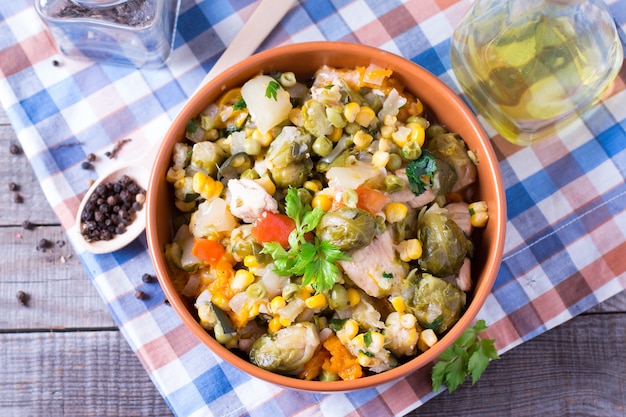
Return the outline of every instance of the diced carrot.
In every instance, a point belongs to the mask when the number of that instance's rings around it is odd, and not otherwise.
[[[358,200],[357,207],[367,211],[373,214],[380,212],[389,201],[389,197],[382,192],[365,186],[360,186],[355,190],[358,196]]]
[[[288,248],[289,246],[288,238],[292,230],[295,230],[295,221],[286,215],[280,213],[276,213],[265,211],[254,224],[252,231],[252,235],[257,242],[261,243],[278,242],[283,248]]]
[[[315,353],[311,359],[305,364],[303,369],[299,375],[300,379],[308,380],[312,380],[318,377],[322,370],[322,367],[325,361],[330,359],[331,355],[323,346],[320,346]]]
[[[209,263],[209,264],[213,264],[217,262],[221,259],[225,252],[225,248],[219,243],[213,240],[201,238],[195,238],[193,247],[191,252],[195,256]]]
[[[325,370],[331,373],[337,374],[343,380],[352,380],[357,379],[363,376],[362,368],[358,361],[342,343],[336,335],[331,335],[322,345],[330,352],[331,356],[329,359],[325,361],[322,367]]]

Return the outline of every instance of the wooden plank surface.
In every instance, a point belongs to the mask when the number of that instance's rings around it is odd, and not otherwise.
[[[26,157],[9,154],[9,145],[17,141],[3,111],[0,109],[0,177],[4,182],[4,192],[0,194],[0,250],[3,256],[0,266],[0,369],[4,370],[0,383],[0,416],[172,416],[171,412],[140,363],[114,324],[100,297],[70,246],[62,243],[65,239],[64,233],[43,195]],[[467,383],[452,394],[443,393],[408,415],[413,416],[519,416],[544,415],[626,416],[626,329],[626,293],[622,293],[584,314],[516,348],[491,365],[476,386]],[[16,204],[8,187],[10,181],[20,185],[24,203]],[[15,296],[18,290],[30,294],[28,306],[19,305]],[[36,249],[43,238],[54,244],[45,251]],[[21,226],[25,219],[38,225],[32,230],[26,230]]]

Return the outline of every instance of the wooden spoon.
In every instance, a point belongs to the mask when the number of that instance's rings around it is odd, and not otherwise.
[[[145,209],[138,211],[135,218],[124,233],[116,235],[110,240],[88,242],[81,233],[82,214],[89,198],[100,184],[117,182],[122,176],[127,175],[143,188],[147,190],[151,169],[159,147],[156,143],[145,155],[138,159],[117,167],[108,173],[99,177],[85,194],[78,209],[76,219],[76,229],[78,233],[78,242],[87,250],[95,254],[109,253],[121,249],[133,241],[145,230],[146,222]],[[217,75],[239,61],[251,55],[298,0],[261,0],[252,15],[197,88],[196,92]]]

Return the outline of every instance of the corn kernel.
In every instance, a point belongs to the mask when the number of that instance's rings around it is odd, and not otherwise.
[[[273,317],[268,323],[268,331],[271,333],[275,333],[279,331],[283,326],[282,327],[281,321],[279,317]]]
[[[414,122],[406,125],[411,131],[408,138],[409,141],[414,141],[418,143],[420,147],[423,146],[425,138],[425,129],[420,123]]]
[[[236,292],[240,292],[246,289],[249,285],[253,283],[256,277],[249,271],[244,269],[237,270],[233,279],[230,285],[232,290]]]
[[[377,168],[382,168],[386,166],[389,161],[391,155],[387,152],[381,151],[376,151],[372,156],[372,164]]]
[[[252,268],[259,267],[260,265],[257,259],[254,255],[246,255],[243,260],[244,265],[248,268]]]
[[[259,142],[263,147],[267,147],[272,142],[274,138],[272,134],[270,132],[262,133],[259,129],[255,129],[252,134],[252,138]]]
[[[193,191],[199,194],[204,198],[208,200],[218,196],[223,192],[224,186],[222,182],[214,180],[213,178],[207,175],[202,172],[196,172],[193,177],[192,181],[192,185]]]
[[[395,223],[400,222],[404,220],[408,214],[408,208],[405,204],[398,202],[389,202],[385,207],[384,211],[386,219],[390,223]]]
[[[468,208],[470,212],[470,214],[473,214],[477,212],[486,212],[488,209],[487,203],[484,201],[477,201],[470,204],[469,204]]]
[[[380,133],[382,137],[382,138],[389,139],[392,137],[393,132],[395,132],[396,128],[392,126],[383,125],[380,129]]]
[[[303,185],[304,188],[314,193],[320,192],[323,186],[320,180],[307,180]]]
[[[385,341],[384,335],[379,332],[370,332],[371,340],[370,344],[366,347],[371,352],[375,354],[381,351],[381,349],[384,347]]]
[[[480,212],[476,213],[470,217],[470,222],[472,226],[480,228],[485,227],[487,223],[489,217],[487,212]]]
[[[298,107],[296,107],[291,109],[288,115],[288,119],[296,126],[300,127],[303,126],[302,109]]]
[[[438,339],[436,333],[431,329],[424,329],[420,334],[418,341],[418,348],[422,351],[426,351],[436,343]]]
[[[365,150],[372,143],[373,139],[372,135],[369,134],[361,130],[359,130],[354,134],[353,138],[353,142],[357,150]]]
[[[256,182],[264,188],[268,193],[268,194],[273,195],[276,191],[276,186],[272,180],[269,176],[269,175],[265,174],[260,178],[253,180]]]
[[[196,208],[196,201],[186,202],[180,200],[176,200],[174,204],[175,204],[176,208],[182,212],[188,212]]]
[[[404,146],[409,140],[409,136],[411,132],[411,129],[405,126],[399,126],[398,129],[391,134],[391,138],[396,145],[400,147]]]
[[[407,329],[411,329],[415,330],[417,321],[416,317],[412,314],[408,313],[407,314],[403,314],[400,318],[400,324],[403,328]]]
[[[337,127],[333,127],[333,131],[332,132],[328,137],[332,142],[338,142],[341,137],[343,134],[343,128]]]
[[[400,296],[396,296],[391,298],[391,303],[395,310],[399,313],[404,313],[406,310],[406,305],[403,298]]]
[[[398,253],[401,260],[405,262],[410,262],[410,261],[419,259],[422,255],[422,246],[421,242],[417,239],[409,239],[399,243],[397,247]]]
[[[337,331],[337,335],[342,341],[351,340],[357,336],[359,329],[358,323],[353,319],[348,319],[340,330]]]
[[[319,194],[315,196],[314,196],[312,200],[311,204],[313,208],[318,207],[320,207],[323,211],[327,212],[331,209],[332,205],[332,199],[328,196],[324,194]]]
[[[359,110],[354,121],[360,125],[364,127],[368,127],[376,117],[374,110],[367,106],[362,106]]]
[[[323,293],[319,293],[310,297],[305,300],[305,303],[308,308],[315,309],[322,309],[326,307],[328,303],[326,297]]]
[[[175,169],[177,168],[170,167],[167,172],[166,177],[166,181],[170,183],[174,183],[180,180],[184,179],[185,173],[184,169],[180,168],[181,169]]]
[[[286,306],[286,302],[284,298],[281,296],[275,296],[270,302],[270,312],[275,313]]]
[[[383,125],[385,126],[389,126],[393,127],[397,122],[397,117],[390,114],[388,114],[384,116],[383,121]]]
[[[291,325],[292,321],[290,318],[284,317],[280,317],[279,320],[279,322],[282,327],[286,327],[290,325]]]
[[[229,299],[222,294],[217,293],[212,295],[211,302],[216,306],[222,310],[225,311],[229,311],[231,310],[229,304]]]
[[[360,105],[358,103],[354,102],[349,102],[351,103],[346,104],[344,108],[344,116],[349,123],[353,123],[355,120],[360,109]]]
[[[360,295],[356,289],[352,288],[348,288],[347,291],[348,301],[348,305],[351,306],[356,306],[360,301]]]

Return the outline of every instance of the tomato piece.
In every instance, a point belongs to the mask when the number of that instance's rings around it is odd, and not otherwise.
[[[374,215],[382,210],[389,200],[389,197],[382,192],[365,186],[360,186],[355,190],[358,196],[358,200],[357,207],[367,211]]]
[[[194,244],[191,252],[195,256],[211,264],[218,262],[223,256],[225,252],[225,248],[219,243],[213,240],[201,238],[194,238]]]
[[[258,218],[253,227],[252,231],[252,235],[257,242],[262,243],[277,242],[284,248],[288,248],[289,246],[288,238],[292,230],[295,230],[295,221],[285,214],[277,213],[266,211]]]

